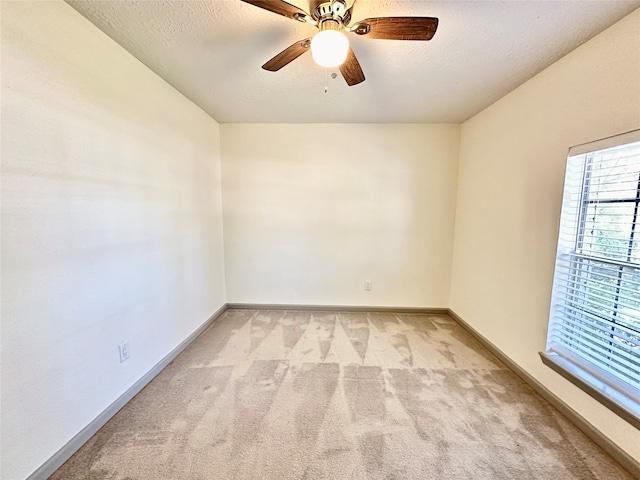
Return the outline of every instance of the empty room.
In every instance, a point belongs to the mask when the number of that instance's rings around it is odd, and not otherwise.
[[[640,0],[2,0],[0,4],[1,314],[0,480],[162,480],[621,479],[640,478]]]

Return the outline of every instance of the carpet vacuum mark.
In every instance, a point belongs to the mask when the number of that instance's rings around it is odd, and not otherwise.
[[[52,476],[52,480],[270,479],[279,480],[506,479],[608,479],[631,479],[630,475],[503,365],[447,315],[229,310],[114,417]]]

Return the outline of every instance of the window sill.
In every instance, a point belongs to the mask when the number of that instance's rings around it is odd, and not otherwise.
[[[613,388],[595,376],[584,370],[568,360],[555,353],[551,353],[539,352],[542,362],[611,410],[636,428],[640,430],[640,403]]]

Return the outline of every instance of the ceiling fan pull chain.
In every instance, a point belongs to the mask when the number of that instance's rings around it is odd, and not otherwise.
[[[324,68],[324,93],[327,94],[328,92],[328,86],[327,77],[328,69],[326,68]]]

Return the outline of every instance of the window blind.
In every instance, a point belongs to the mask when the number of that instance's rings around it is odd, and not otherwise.
[[[593,376],[618,392],[640,404],[640,132],[632,132],[617,140],[611,139],[594,143],[593,148],[583,145],[569,152],[567,164],[547,342],[547,352],[556,354]]]

